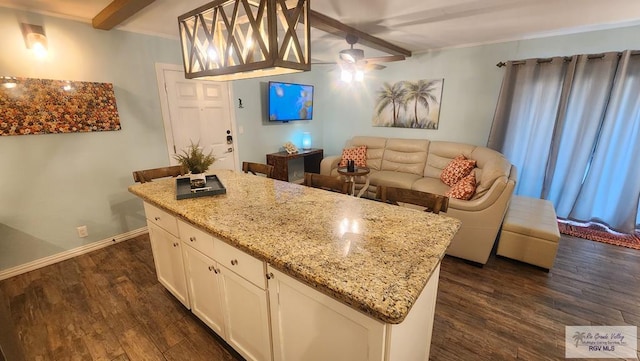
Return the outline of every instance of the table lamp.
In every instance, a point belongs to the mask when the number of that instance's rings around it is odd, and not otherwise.
[[[305,132],[303,133],[302,142],[302,148],[306,150],[307,149],[311,149],[311,137],[310,132]]]

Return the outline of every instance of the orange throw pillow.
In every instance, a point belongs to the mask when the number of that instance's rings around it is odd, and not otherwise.
[[[448,197],[464,200],[470,200],[474,194],[476,190],[476,182],[475,173],[471,172],[471,173],[462,179],[449,189],[444,195]]]
[[[339,167],[347,167],[347,160],[354,160],[357,167],[366,167],[366,163],[367,149],[366,145],[361,146],[348,148],[344,148],[342,152],[342,158],[339,164]]]
[[[452,187],[457,183],[463,178],[470,174],[477,164],[475,160],[468,159],[463,155],[459,155],[450,162],[443,170],[440,177],[441,181],[446,184]]]

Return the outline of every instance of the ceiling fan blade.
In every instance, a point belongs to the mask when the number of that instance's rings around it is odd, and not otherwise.
[[[389,55],[391,56],[374,57],[370,58],[366,58],[367,63],[368,62],[388,62],[401,61],[406,59],[405,56],[401,55]]]
[[[375,70],[381,70],[386,68],[386,66],[380,64],[372,63],[368,63],[364,66],[364,70],[366,71]]]

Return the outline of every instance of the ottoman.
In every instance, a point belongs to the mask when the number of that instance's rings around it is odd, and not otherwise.
[[[558,228],[556,216],[552,203],[546,200],[513,195],[510,204],[505,216],[499,240],[497,251],[498,255],[517,260],[548,269],[552,267],[556,256],[560,234]]]

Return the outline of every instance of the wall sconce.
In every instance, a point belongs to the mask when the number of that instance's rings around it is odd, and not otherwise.
[[[191,11],[178,17],[181,45],[186,78],[206,78],[217,81],[262,77],[310,70],[310,41],[309,0],[286,1],[268,0],[217,0]]]
[[[22,29],[23,35],[27,48],[33,51],[37,58],[43,58],[47,56],[48,50],[48,44],[47,39],[42,26],[35,25],[22,23]]]
[[[304,132],[302,138],[302,148],[306,150],[309,149],[311,149],[311,137],[310,132]]]
[[[17,85],[17,79],[14,77],[6,77],[2,76],[4,77],[0,77],[0,83],[4,88],[11,89],[16,87]]]

